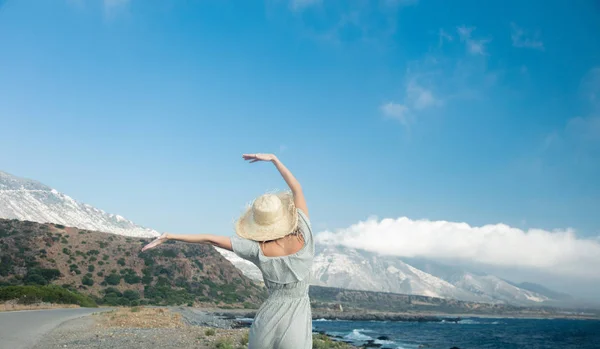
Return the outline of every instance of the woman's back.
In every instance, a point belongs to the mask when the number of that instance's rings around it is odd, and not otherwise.
[[[258,242],[237,237],[232,237],[232,246],[235,253],[257,265],[261,271],[267,288],[269,292],[269,297],[258,310],[251,331],[249,348],[298,349],[312,348],[312,318],[308,294],[310,273],[314,256],[314,243],[310,223],[307,216],[300,210],[298,210],[298,227],[303,245],[293,253],[279,256],[273,256],[265,255]],[[283,248],[277,252],[285,252]]]
[[[309,278],[309,276],[314,256],[314,242],[310,222],[307,217],[301,210],[297,210],[298,214],[298,225],[299,237],[291,236],[289,240],[299,239],[302,243],[294,249],[274,248],[265,251],[261,247],[261,243],[254,241],[237,237],[232,237],[232,243],[233,251],[241,257],[254,263],[262,271],[264,280],[273,283],[282,284],[302,281]],[[271,252],[280,255],[271,255]]]

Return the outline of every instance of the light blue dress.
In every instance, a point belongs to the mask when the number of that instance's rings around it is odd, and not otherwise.
[[[235,236],[231,238],[233,250],[237,255],[255,264],[262,272],[264,281],[269,293],[269,297],[261,306],[257,312],[249,334],[249,349],[312,349],[312,316],[308,293],[310,273],[314,256],[314,243],[309,219],[301,210],[297,210],[299,215],[298,226],[304,238],[304,247],[296,253],[291,255],[278,257],[268,257],[264,255],[258,243],[254,241]]]

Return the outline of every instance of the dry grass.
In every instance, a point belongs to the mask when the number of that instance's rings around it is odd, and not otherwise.
[[[0,312],[9,311],[35,310],[49,309],[70,308],[79,308],[79,305],[61,304],[45,303],[27,304],[29,305],[15,303],[17,301],[8,301],[0,304]]]
[[[129,328],[181,328],[186,326],[182,320],[181,314],[171,313],[168,309],[160,308],[154,308],[136,307],[134,308],[122,308],[112,311],[98,314],[99,318],[98,325],[105,328],[112,328],[116,327]]]

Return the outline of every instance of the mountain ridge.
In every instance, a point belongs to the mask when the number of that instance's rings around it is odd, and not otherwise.
[[[125,236],[140,237],[155,237],[161,235],[158,231],[141,226],[119,215],[111,214],[87,204],[78,201],[46,185],[34,180],[19,177],[0,170],[0,218],[26,220],[41,223],[55,223],[83,229],[101,231]]]

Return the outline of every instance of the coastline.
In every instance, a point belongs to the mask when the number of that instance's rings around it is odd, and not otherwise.
[[[345,312],[313,310],[312,315],[313,321],[321,319],[328,320],[355,321],[393,321],[416,322],[455,322],[465,318],[518,319],[561,319],[584,320],[599,320],[600,317],[574,314],[543,314],[539,313],[533,314],[471,314],[467,313],[461,314],[439,313],[404,313],[388,312],[366,311],[349,311]],[[257,310],[239,309],[206,308],[205,311],[227,319],[246,318],[253,318]]]
[[[152,306],[121,307],[102,312],[96,312],[89,316],[67,321],[45,335],[42,340],[31,349],[57,349],[61,348],[84,349],[90,348],[103,349],[113,348],[144,349],[155,349],[169,347],[176,347],[182,349],[217,349],[221,348],[240,349],[247,348],[248,330],[256,311],[244,309],[197,308],[182,306],[168,307]],[[349,336],[335,332],[329,333],[323,330],[323,326],[315,326],[312,339],[319,349],[390,348],[390,339],[385,332],[377,336],[366,336],[358,330],[350,330]],[[454,313],[450,318],[443,314],[377,314],[376,320],[363,316],[366,314],[347,314],[351,317],[340,319],[340,313],[325,314],[316,311],[313,315],[315,320],[324,319],[327,314],[334,320],[361,321],[380,321],[418,322],[434,322],[449,321],[470,324],[468,318],[474,318],[473,314],[462,314],[459,318]],[[498,316],[483,316],[489,318],[501,318]]]

